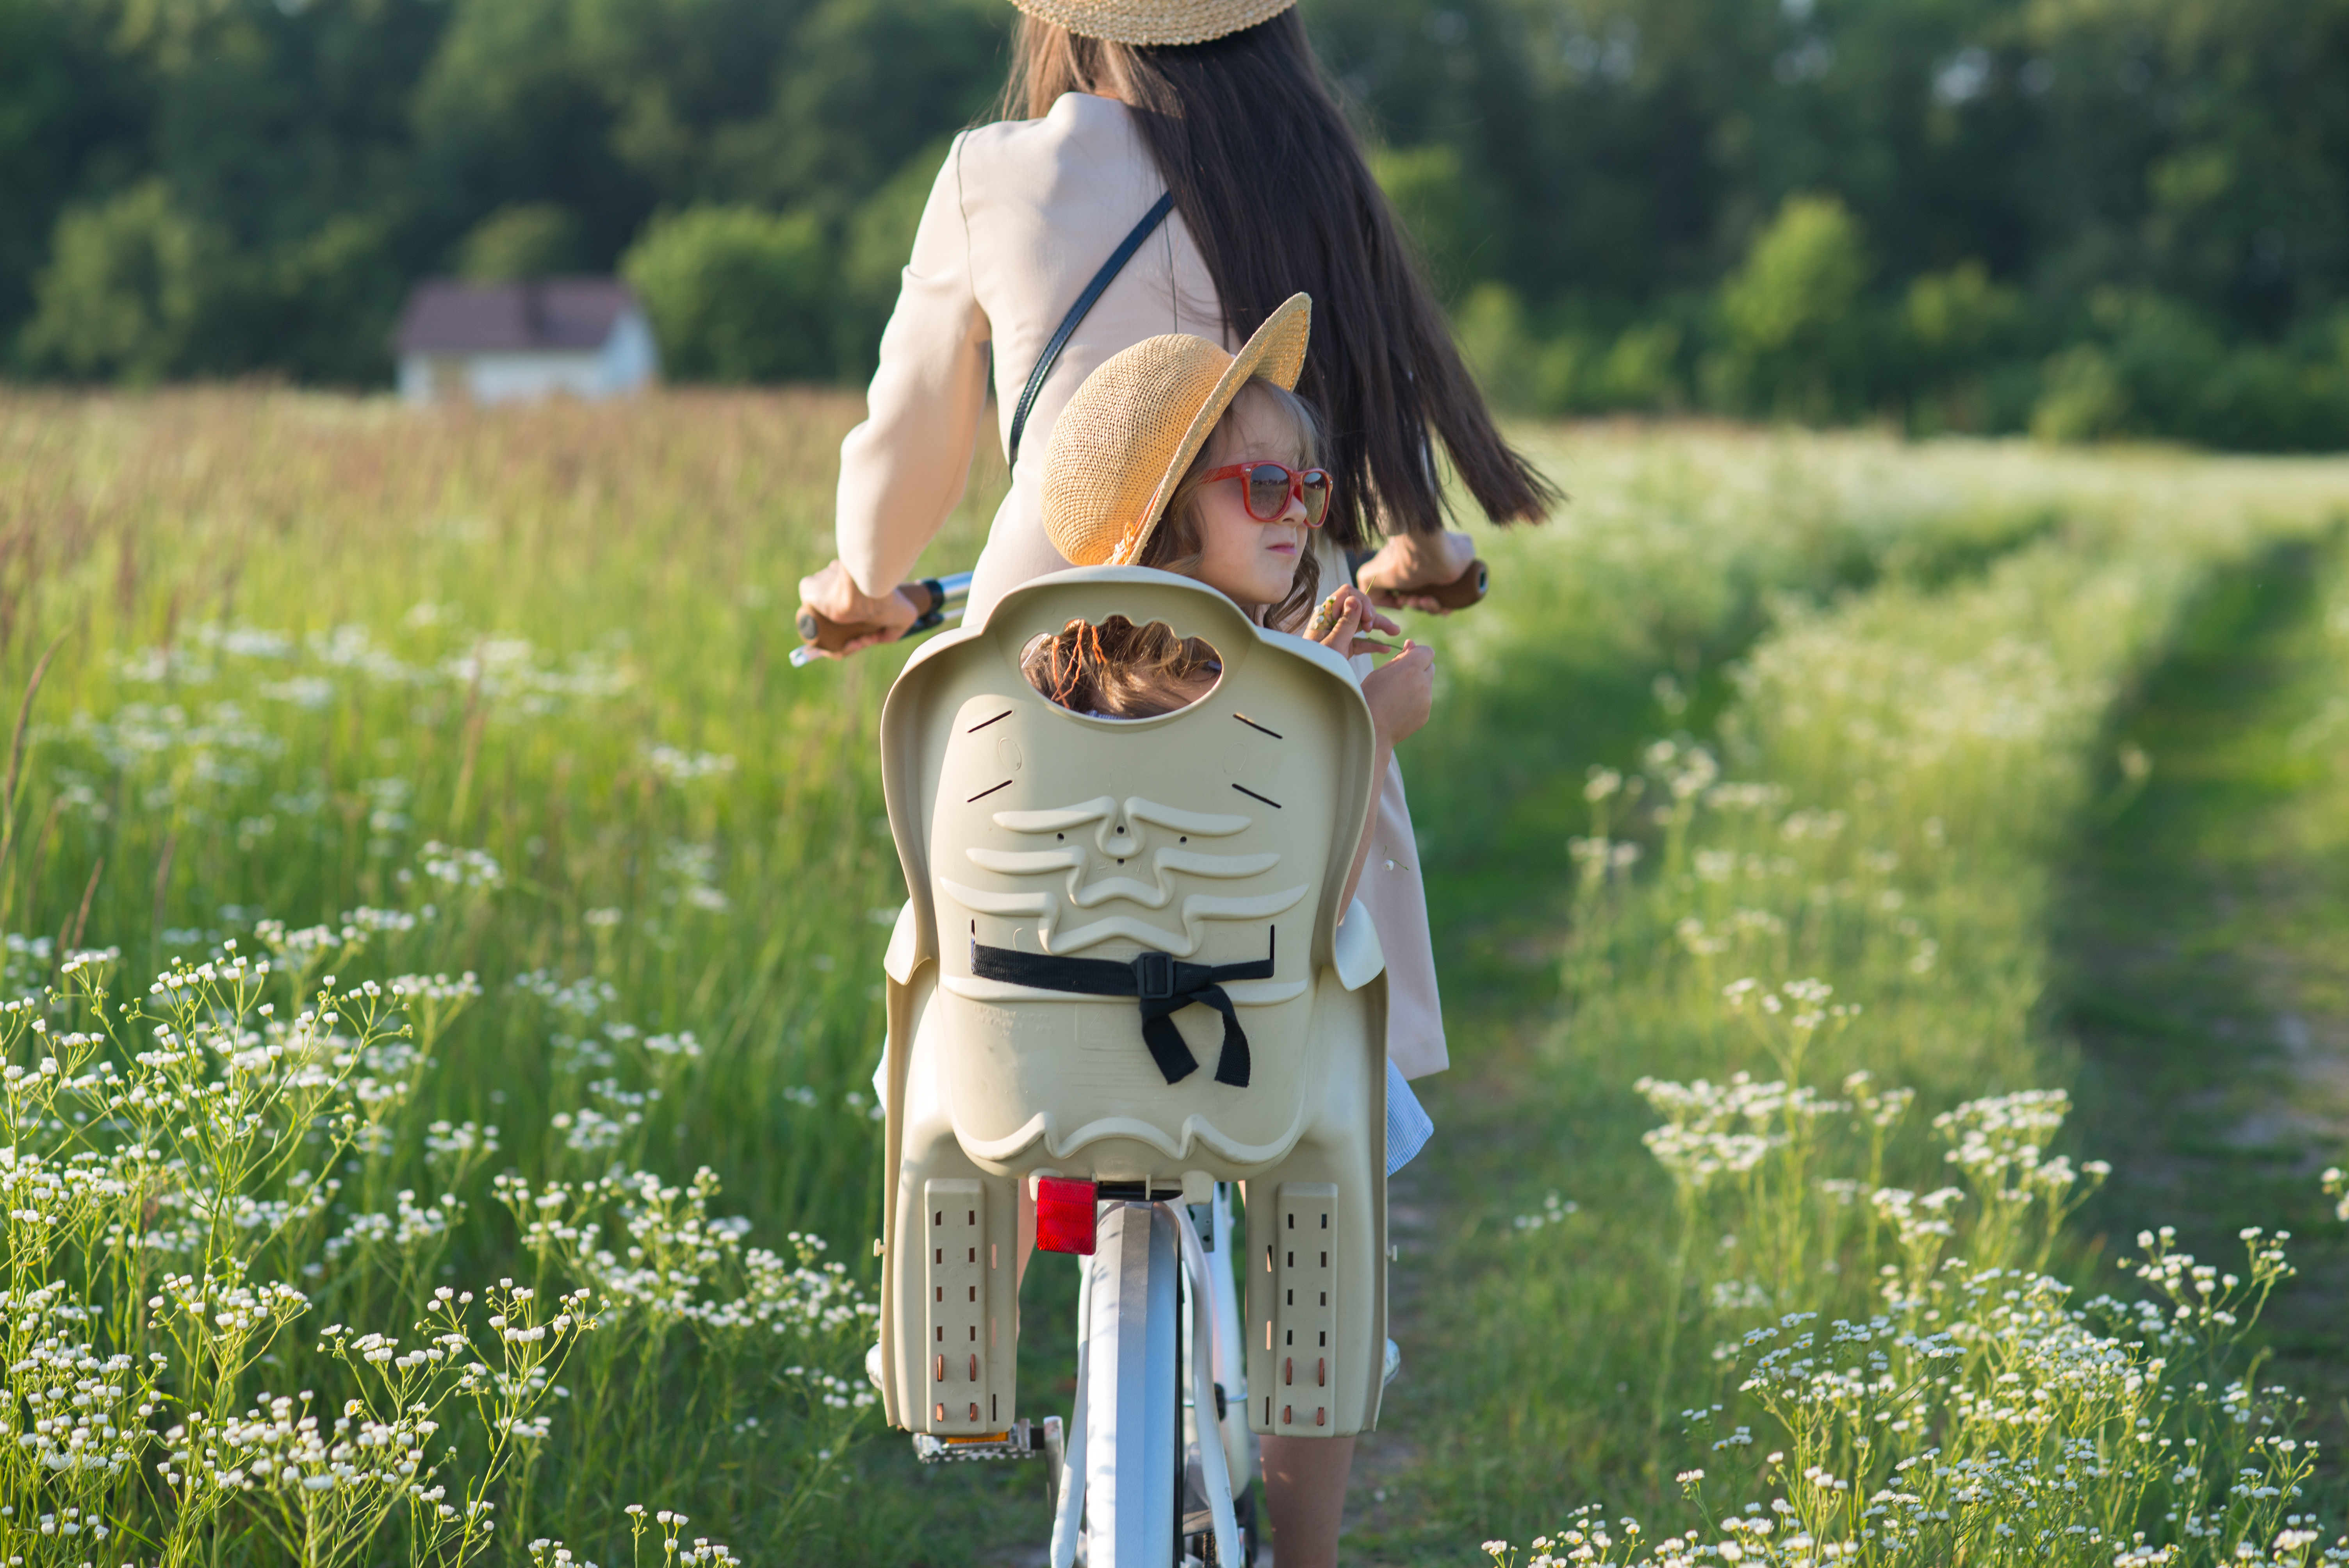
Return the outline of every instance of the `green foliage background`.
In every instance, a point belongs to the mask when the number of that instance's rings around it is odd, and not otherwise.
[[[2349,441],[2349,94],[2348,0],[1307,0],[1316,41],[1377,148],[1379,173],[1422,239],[1480,372],[1502,402],[1538,412],[1693,408],[1816,420],[1889,417],[1914,429],[2032,430],[2054,439],[2163,435],[2240,447],[2323,448]],[[682,377],[854,380],[865,373],[944,136],[982,116],[1003,74],[1011,7],[1001,0],[0,0],[0,345],[15,376],[138,381],[265,373],[320,383],[381,385],[398,301],[419,274],[626,270],[648,294]],[[757,336],[720,354],[710,333]]]

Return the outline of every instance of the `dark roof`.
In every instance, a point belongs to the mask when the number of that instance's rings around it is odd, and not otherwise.
[[[567,277],[480,285],[451,279],[425,279],[411,290],[394,336],[395,352],[594,351],[604,346],[622,311],[636,306],[634,293],[619,280],[603,277]]]

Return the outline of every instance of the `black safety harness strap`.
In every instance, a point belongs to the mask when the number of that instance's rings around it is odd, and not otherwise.
[[[1008,459],[1016,466],[1024,428],[1035,402],[1071,335],[1111,284],[1174,208],[1174,198],[1171,190],[1156,201],[1093,276],[1052,335],[1025,385],[1017,404],[1008,438]]]
[[[1171,1016],[1194,1003],[1213,1007],[1222,1015],[1225,1032],[1214,1081],[1235,1087],[1247,1087],[1252,1065],[1248,1043],[1230,997],[1218,982],[1271,978],[1275,972],[1272,929],[1268,928],[1267,959],[1256,962],[1217,965],[1192,964],[1157,951],[1146,952],[1127,962],[1024,953],[971,943],[971,966],[974,976],[1045,990],[1079,995],[1137,998],[1144,1043],[1168,1084],[1176,1083],[1195,1070],[1198,1064]]]

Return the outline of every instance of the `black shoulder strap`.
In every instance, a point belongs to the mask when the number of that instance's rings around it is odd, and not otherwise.
[[[1025,385],[1013,416],[1008,441],[1008,459],[1016,465],[1024,428],[1034,403],[1071,335],[1104,291],[1174,207],[1171,189],[1153,205],[1093,276],[1052,335]]]

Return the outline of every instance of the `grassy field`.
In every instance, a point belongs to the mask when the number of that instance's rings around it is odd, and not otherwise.
[[[1413,1453],[1363,1534],[1402,1561],[1483,1530],[1522,1542],[1587,1498],[1675,1528],[1785,1500],[1812,1527],[1837,1511],[1802,1470],[1819,1464],[1851,1499],[1875,1499],[1913,1454],[2064,1463],[2054,1434],[2111,1431],[2111,1413],[2063,1407],[2057,1357],[2012,1323],[1970,1321],[1911,1276],[1945,1258],[2129,1295],[2148,1284],[2110,1266],[2142,1228],[2179,1221],[2218,1271],[2252,1276],[2239,1228],[2285,1225],[2330,1281],[2344,1250],[2318,1180],[2345,1126],[2313,1106],[2267,1188],[2226,1201],[2122,1186],[2052,1235],[2000,1212],[2019,1191],[2047,1222],[2085,1198],[2085,1160],[2160,1153],[2141,1125],[2124,1150],[2063,1137],[2058,1106],[1959,1108],[2076,1079],[2078,1056],[2050,934],[2056,896],[2082,856],[2158,858],[2163,840],[2128,815],[2156,762],[2126,732],[2177,644],[2246,573],[2330,559],[2342,471],[2240,466],[2152,454],[2104,459],[1943,445],[1899,453],[1857,442],[1805,489],[1849,500],[1821,529],[1853,542],[1753,570],[1767,623],[1744,638],[1730,596],[1708,629],[1641,632],[1703,600],[1664,573],[1591,588],[1618,621],[1619,659],[1584,655],[1580,670],[1472,666],[1473,697],[1447,712],[1522,741],[1544,703],[1584,727],[1523,781],[1523,826],[1445,861],[1446,911],[1476,1051],[1430,1099],[1445,1137],[1416,1181],[1429,1222],[1413,1287],[1431,1355],[1394,1427]],[[1983,1352],[1924,1415],[1889,1408],[1863,1418],[1915,1433],[1773,1466],[1768,1454],[1795,1451],[1786,1415],[1748,1385],[1773,1344],[1742,1336],[1804,1311],[1913,1336],[1948,1330]],[[2117,1497],[2055,1522],[2013,1484],[2015,1555],[2111,1558],[2124,1513],[2158,1540],[2188,1522],[2182,1498]],[[1913,1550],[1927,1560],[2003,1561],[1992,1520],[1908,1487],[1949,1520]],[[2020,1389],[2041,1421],[1971,1426],[1980,1395]],[[2249,1362],[2207,1340],[2183,1390],[2246,1375]],[[1910,1398],[1923,1371],[1894,1356],[1873,1398]],[[1512,901],[1489,881],[1494,851],[1538,889]],[[1816,978],[1833,995],[1808,1009],[1783,985]],[[2225,1077],[2223,1046],[2199,1038],[2199,1071]],[[1950,1167],[1985,1120],[2015,1124]],[[2311,769],[2338,766],[2331,732],[2309,745]],[[2092,1124],[2109,1136],[2127,1117],[2091,1101]],[[2337,1323],[2309,1359],[2340,1366]],[[1897,1118],[1877,1097],[1895,1087],[1919,1095]],[[1641,1131],[1668,1118],[1689,1136],[1649,1143]],[[2338,1470],[2311,1486],[2338,1518]],[[1965,1195],[1931,1214],[1919,1207],[1948,1182]],[[2028,1181],[2051,1142],[2070,1162]],[[2150,913],[2142,884],[2106,902]],[[1783,1012],[1761,1012],[1759,990],[1779,988]],[[2317,1295],[2301,1319],[2338,1317]],[[1693,552],[1737,569],[1735,549]]]
[[[2209,1562],[2313,1560],[2339,1530],[2340,1470],[2292,1435],[2342,1430],[2340,1326],[2250,1225],[2337,1295],[2344,1249],[2319,1171],[2348,1150],[2331,1085],[2349,1037],[2332,948],[2349,723],[2338,721],[2344,465],[1628,426],[1528,433],[1576,500],[1554,526],[1488,541],[1495,599],[1441,625],[1440,717],[1404,753],[1443,952],[1455,1069],[1424,1088],[1440,1137],[1396,1185],[1402,1381],[1362,1460],[1350,1552],[1369,1561],[1469,1563],[1490,1538],[1623,1560]],[[126,400],[0,400],[0,670],[26,703],[0,854],[8,995],[53,993],[7,1014],[11,1380],[19,1444],[0,1451],[0,1538],[26,1562],[443,1559],[659,1559],[663,1544],[757,1561],[961,1563],[1041,1541],[1038,1473],[923,1473],[879,1425],[860,1375],[879,1182],[870,1091],[883,924],[901,897],[870,737],[897,655],[792,672],[792,583],[827,551],[832,457],[854,406],[830,396],[665,397],[639,407],[419,414],[380,403],[223,392]],[[2247,1181],[2173,1181],[2240,1035],[2288,1016]],[[2241,885],[2269,866],[2301,892],[2253,934],[2207,921],[2184,894],[2194,823]],[[2233,799],[2173,796],[2172,761],[2233,757],[2239,733],[2280,750],[2253,830]],[[2257,704],[2202,693],[2192,665],[2273,635],[2296,651]],[[967,563],[1002,480],[985,468],[929,567]],[[2244,955],[2223,1005],[2168,961],[2180,938]],[[1023,1346],[1023,1398],[1064,1398],[1067,1357],[1050,1328]],[[1030,1273],[1029,1324],[1058,1323],[1074,1270],[1049,1257]],[[1551,1534],[1603,1501],[1609,1544]],[[2182,1087],[2155,1077],[2109,1019],[2124,1016]]]

